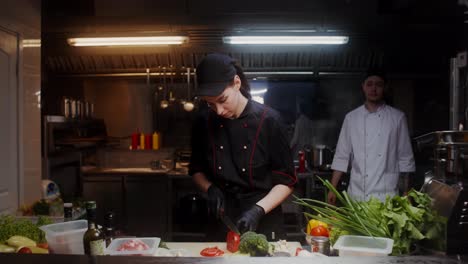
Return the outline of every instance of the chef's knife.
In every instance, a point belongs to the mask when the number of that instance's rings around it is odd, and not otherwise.
[[[221,220],[228,228],[229,229],[234,232],[240,234],[240,233],[237,227],[227,215],[224,214],[221,216]]]

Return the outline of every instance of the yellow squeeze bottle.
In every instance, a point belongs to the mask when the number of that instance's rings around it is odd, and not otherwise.
[[[140,136],[140,148],[141,150],[145,149],[145,137],[143,133],[141,133]]]
[[[158,150],[159,148],[159,134],[156,132],[154,132],[152,136],[152,146],[153,150]]]

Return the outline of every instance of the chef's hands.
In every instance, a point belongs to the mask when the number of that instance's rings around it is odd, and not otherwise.
[[[209,214],[211,214],[217,218],[218,219],[224,212],[224,208],[225,202],[224,195],[220,189],[216,186],[213,184],[211,184],[207,191],[208,199],[208,206]]]
[[[247,231],[255,231],[261,218],[265,215],[265,211],[262,207],[255,204],[254,206],[253,206],[248,210],[243,213],[239,219],[236,224],[240,232],[243,233]]]

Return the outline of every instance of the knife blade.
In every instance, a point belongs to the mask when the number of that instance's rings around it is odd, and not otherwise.
[[[240,234],[240,233],[237,227],[227,215],[223,214],[221,218],[221,220],[228,228],[229,229],[234,232]]]

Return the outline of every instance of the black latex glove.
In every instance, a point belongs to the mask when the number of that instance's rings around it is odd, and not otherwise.
[[[253,206],[248,210],[244,212],[236,223],[239,230],[242,233],[249,231],[256,231],[258,224],[260,220],[265,214],[265,212],[263,208],[255,204],[254,206]]]
[[[213,184],[208,188],[207,192],[208,198],[208,207],[209,213],[217,218],[221,218],[220,217],[224,212],[224,195],[220,189],[216,186]]]

